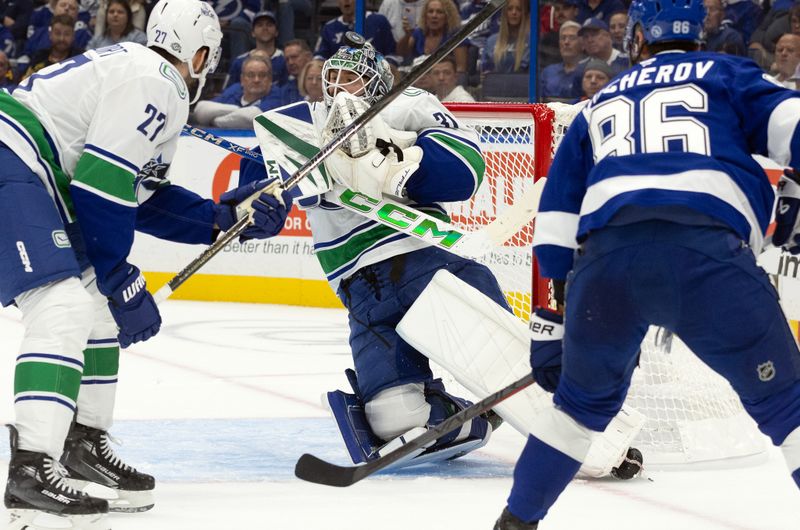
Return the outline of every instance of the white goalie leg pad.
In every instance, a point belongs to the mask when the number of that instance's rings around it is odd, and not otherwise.
[[[17,364],[33,363],[62,366],[82,372],[83,368],[83,350],[86,345],[93,319],[92,300],[77,278],[67,278],[20,294],[15,300],[21,311],[25,331]],[[51,391],[22,391],[15,395],[16,425],[19,431],[19,448],[46,453],[56,459],[60,457],[76,404],[67,396]]]
[[[593,477],[595,478],[609,475],[612,469],[619,466],[624,459],[628,449],[636,436],[640,431],[646,419],[644,415],[634,409],[624,406],[621,410],[612,420],[604,431],[595,436],[594,441],[579,471],[579,476]]]
[[[372,430],[375,435],[384,440],[391,440],[417,427],[424,427],[429,419],[431,406],[425,399],[424,384],[412,383],[394,387],[381,391],[370,401],[365,404],[365,414]]]
[[[398,333],[408,343],[452,374],[457,381],[479,397],[484,397],[520,379],[530,373],[530,337],[528,327],[485,295],[448,272],[443,270],[437,272],[397,326]],[[552,396],[537,385],[532,385],[493,408],[502,418],[526,437],[531,432],[538,415],[552,406]],[[596,436],[603,444],[598,458],[604,465],[592,464],[591,471],[595,477],[595,469],[610,469],[622,461],[632,439],[638,434],[643,420],[638,412],[625,410],[618,415],[623,417],[620,422],[613,421],[605,433]],[[617,459],[609,468],[605,463],[607,454],[616,455]]]

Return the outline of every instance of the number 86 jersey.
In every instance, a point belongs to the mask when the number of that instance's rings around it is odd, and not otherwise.
[[[730,228],[755,249],[760,249],[772,213],[774,193],[765,173],[752,154],[767,156],[783,166],[800,167],[800,92],[784,88],[749,59],[714,53],[673,51],[659,53],[617,76],[591,100],[570,126],[556,154],[540,204],[533,244],[544,276],[563,280],[572,266],[572,254],[587,233],[612,223],[626,222],[618,216],[623,207],[631,222],[649,219],[662,219],[693,224],[692,215]]]

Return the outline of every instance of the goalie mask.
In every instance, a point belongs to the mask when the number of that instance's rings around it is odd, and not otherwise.
[[[324,64],[322,74],[323,93],[326,106],[330,108],[336,94],[342,90],[364,99],[370,106],[382,97],[391,89],[393,82],[393,77],[388,63],[381,54],[377,52],[373,46],[357,34],[350,35],[349,31],[348,36],[351,45],[346,45],[342,47],[330,58]],[[356,41],[355,37],[359,37],[360,41]]]

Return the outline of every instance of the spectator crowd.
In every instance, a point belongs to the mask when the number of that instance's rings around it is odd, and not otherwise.
[[[334,53],[346,32],[355,29],[355,0],[211,0],[225,33],[221,66],[192,113],[197,124],[221,127],[248,127],[255,114],[300,100],[322,101],[321,74],[323,61]],[[89,50],[126,42],[146,43],[146,23],[152,0],[48,0],[0,0],[3,24],[0,28],[0,87],[11,91],[19,82],[47,66]],[[629,64],[623,45],[629,0],[553,0],[542,4],[535,20],[538,25],[537,88],[540,101],[576,102],[591,97]],[[505,6],[416,84],[446,101],[508,100],[527,92],[531,54],[530,35],[531,17],[529,0],[508,0]],[[709,51],[751,57],[781,84],[797,90],[800,79],[800,0],[706,0],[705,47]],[[397,76],[419,64],[489,3],[485,0],[367,0],[363,34],[387,59]],[[319,14],[328,8],[327,20]]]

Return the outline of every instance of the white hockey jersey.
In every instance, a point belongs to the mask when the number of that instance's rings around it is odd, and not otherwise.
[[[483,179],[485,164],[479,149],[477,133],[471,128],[460,125],[445,107],[432,95],[420,89],[408,89],[381,111],[380,116],[391,128],[416,132],[418,136],[416,143],[424,152],[420,167],[407,183],[408,204],[442,219],[449,219],[440,202],[468,200],[478,189]],[[340,281],[356,272],[358,268],[422,248],[427,244],[345,209],[333,202],[332,194],[324,193],[308,204],[308,198],[302,201],[312,229],[315,253],[333,289],[337,289]],[[327,115],[326,105],[301,102],[265,113],[256,119],[256,130],[266,159],[275,158],[288,175],[318,152]],[[263,171],[244,163],[240,175],[240,185],[263,176]],[[321,186],[328,177],[323,167],[310,175]]]

